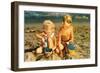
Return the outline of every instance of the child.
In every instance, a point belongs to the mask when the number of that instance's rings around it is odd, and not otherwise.
[[[41,39],[41,46],[38,48],[37,48],[36,52],[39,53],[40,53],[44,52],[45,54],[54,50],[55,50],[56,46],[56,42],[55,31],[55,27],[54,23],[50,20],[45,20],[43,23],[43,32],[41,34],[37,34],[37,37]]]
[[[63,58],[66,54],[67,52],[67,56],[71,56],[75,55],[75,48],[74,44],[72,44],[74,39],[73,30],[72,21],[72,17],[70,15],[66,15],[63,17],[63,21],[58,34],[58,46],[57,53],[59,53],[59,55]]]

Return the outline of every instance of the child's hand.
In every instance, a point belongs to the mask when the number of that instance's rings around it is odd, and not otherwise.
[[[63,48],[65,47],[61,44],[59,44],[58,48],[61,50],[65,49]]]
[[[55,50],[58,55],[60,52],[60,51],[57,47],[56,50]]]

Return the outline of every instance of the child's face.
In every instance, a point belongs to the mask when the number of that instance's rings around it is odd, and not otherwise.
[[[71,16],[64,16],[64,24],[70,25],[72,23],[72,19]]]
[[[47,34],[50,35],[55,32],[55,27],[51,26],[49,26],[45,29],[44,29]]]
[[[55,32],[55,26],[53,22],[49,20],[45,20],[43,24],[43,28],[44,32],[48,35],[50,35]]]

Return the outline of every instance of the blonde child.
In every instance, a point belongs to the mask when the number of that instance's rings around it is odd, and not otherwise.
[[[55,31],[55,27],[54,23],[50,20],[45,20],[43,23],[43,32],[41,34],[37,34],[37,37],[41,39],[42,43],[41,41],[41,45],[38,49],[37,47],[36,53],[43,53],[44,51],[45,54],[49,52],[53,52],[51,51],[55,50],[56,46],[56,42]]]
[[[62,58],[67,54],[68,57],[72,57],[76,55],[75,49],[75,45],[73,43],[74,39],[73,30],[72,21],[72,17],[70,15],[66,15],[63,17],[63,21],[58,34],[58,46],[57,53],[59,53],[59,54]]]

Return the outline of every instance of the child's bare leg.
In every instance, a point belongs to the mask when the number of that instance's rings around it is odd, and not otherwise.
[[[41,54],[43,51],[43,47],[41,45],[40,47],[36,49],[36,53],[39,54]]]
[[[64,57],[63,52],[61,49],[59,56],[60,54],[61,59],[62,58]]]
[[[64,59],[68,59],[69,57],[69,52],[65,51]]]

